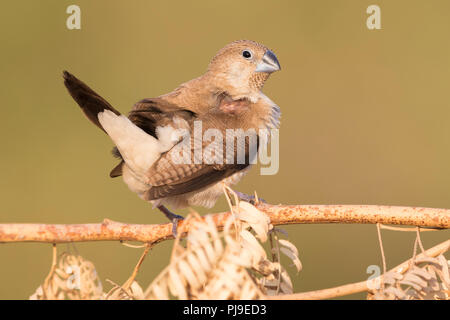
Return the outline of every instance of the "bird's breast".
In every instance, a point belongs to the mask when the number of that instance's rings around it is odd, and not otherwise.
[[[259,120],[259,124],[258,128],[262,128],[270,130],[279,128],[281,113],[280,107],[269,98],[261,92],[260,97],[257,104],[255,108],[257,111]]]

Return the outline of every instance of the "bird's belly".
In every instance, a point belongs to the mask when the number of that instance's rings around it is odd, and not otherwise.
[[[144,194],[150,187],[148,184],[146,184],[137,178],[136,174],[125,164],[124,164],[122,168],[122,172],[123,180],[127,186],[128,186],[131,191],[137,193],[140,198],[143,198]]]

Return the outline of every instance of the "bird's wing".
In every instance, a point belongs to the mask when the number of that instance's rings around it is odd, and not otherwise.
[[[191,133],[190,142],[190,159],[189,163],[181,163],[173,159],[177,156],[180,149],[176,150],[176,146],[171,150],[161,155],[160,159],[155,162],[147,173],[147,183],[152,186],[145,194],[146,200],[155,200],[161,198],[183,194],[190,192],[199,190],[218,182],[248,167],[258,148],[259,144],[259,139],[255,131],[253,139],[248,136],[234,137],[234,143],[229,145],[225,138],[225,133],[221,139],[210,141],[202,139],[201,143],[195,143],[194,140],[200,138]],[[217,108],[214,112],[213,120],[210,119],[203,122],[206,126],[207,122],[210,128],[221,128],[220,123],[227,123],[227,126],[236,127],[240,124],[234,108],[227,107],[224,112],[222,108]],[[212,161],[213,153],[205,152],[207,148],[216,150],[223,153],[220,161]],[[238,152],[243,152],[244,158],[238,161]],[[244,145],[239,145],[236,139],[243,139]],[[230,162],[225,160],[231,156],[234,160]],[[216,142],[219,149],[211,148]],[[222,134],[225,130],[222,124]],[[197,155],[202,155],[200,160]],[[198,151],[194,148],[202,148]],[[199,120],[203,119],[200,115]]]

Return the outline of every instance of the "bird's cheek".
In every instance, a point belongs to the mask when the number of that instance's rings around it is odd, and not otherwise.
[[[229,72],[230,76],[237,79],[241,77],[243,73],[243,70],[245,70],[245,68],[242,64],[238,63],[234,63],[230,65]]]
[[[233,64],[229,70],[228,75],[228,81],[230,85],[237,86],[243,86],[248,80],[250,75],[249,74],[247,70],[247,68],[242,68],[244,67],[239,64]]]

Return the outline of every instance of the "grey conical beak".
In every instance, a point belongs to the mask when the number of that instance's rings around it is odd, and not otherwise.
[[[264,55],[262,59],[257,65],[255,72],[262,72],[271,73],[280,70],[281,68],[280,64],[276,56],[272,51],[268,50],[267,50]]]

